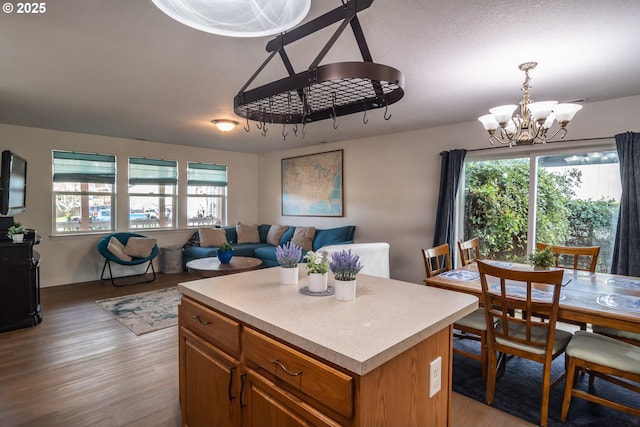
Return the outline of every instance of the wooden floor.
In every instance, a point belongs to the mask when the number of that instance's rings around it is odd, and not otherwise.
[[[180,425],[180,411],[178,399],[177,327],[173,327],[139,336],[132,333],[95,304],[96,300],[168,287],[195,278],[185,273],[169,275],[159,274],[156,282],[115,289],[109,282],[89,282],[42,289],[43,322],[36,327],[0,333],[0,426],[5,427],[85,427],[140,426],[175,427]],[[461,395],[453,394],[453,427],[471,426],[475,427],[526,426],[532,425]]]

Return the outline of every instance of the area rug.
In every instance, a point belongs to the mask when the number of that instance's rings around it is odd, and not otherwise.
[[[96,301],[96,304],[109,313],[117,320],[137,335],[140,335],[177,325],[178,319],[178,305],[181,295],[176,286],[165,289],[112,298]]]
[[[493,407],[535,424],[539,424],[540,416],[542,365],[522,358],[512,358],[508,361],[505,375],[497,379]],[[640,418],[577,398],[572,400],[566,424],[561,423],[560,418],[564,386],[564,379],[551,389],[549,411],[549,427],[602,426],[640,426]],[[453,390],[459,393],[485,403],[485,389],[482,383],[480,363],[454,353],[453,366]],[[611,397],[618,401],[640,407],[640,399],[639,395],[622,389],[596,378],[594,386],[598,395]],[[564,355],[555,359],[552,365],[552,378],[556,378],[564,373]],[[479,343],[468,340],[456,340],[454,346],[478,351]],[[579,387],[585,391],[588,387],[588,376],[578,376]]]

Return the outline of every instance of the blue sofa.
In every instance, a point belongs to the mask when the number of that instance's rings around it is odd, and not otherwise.
[[[266,243],[266,238],[271,226],[270,224],[260,224],[258,227],[260,242],[237,244],[237,233],[235,227],[223,227],[226,235],[227,241],[231,242],[234,252],[234,256],[240,256],[260,258],[263,262],[262,267],[268,267],[279,266],[276,257],[276,246]],[[351,225],[328,229],[317,229],[312,244],[312,250],[316,251],[325,246],[340,244],[349,244],[353,242],[355,227]],[[199,234],[197,230],[183,247],[183,264],[186,271],[186,263],[195,259],[207,257],[215,257],[217,254],[217,247],[201,247],[199,244]],[[290,226],[280,239],[280,244],[284,244],[292,239],[295,230],[295,226]]]

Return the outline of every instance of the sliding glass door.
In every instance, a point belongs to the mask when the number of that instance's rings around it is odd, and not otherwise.
[[[545,151],[538,149],[529,153],[517,153],[507,158],[468,155],[465,164],[464,185],[459,195],[461,207],[458,211],[458,236],[460,241],[475,237],[480,238],[482,254],[485,258],[517,262],[528,262],[528,254],[532,252],[536,242],[570,246],[602,246],[597,270],[609,272],[621,190],[618,159],[613,143],[603,147],[566,151]]]

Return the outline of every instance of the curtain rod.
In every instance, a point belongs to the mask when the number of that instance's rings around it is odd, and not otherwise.
[[[565,143],[572,142],[589,141],[606,140],[613,139],[616,137],[612,136],[613,137],[601,137],[587,138],[568,140],[559,140],[546,142],[544,145],[549,144],[560,143],[560,142]],[[491,146],[489,147],[465,150],[468,152],[475,152],[488,150],[495,149],[508,149],[513,147],[505,146]],[[440,153],[441,157],[446,151],[442,151]],[[534,145],[542,145],[544,144],[531,144]]]

